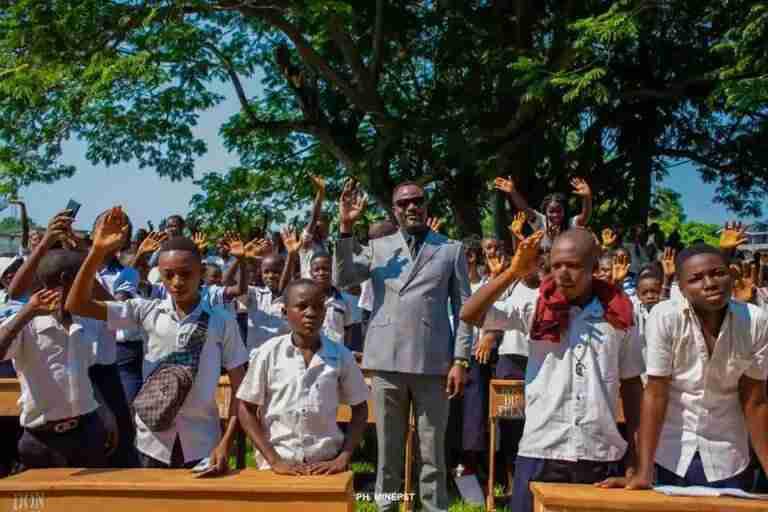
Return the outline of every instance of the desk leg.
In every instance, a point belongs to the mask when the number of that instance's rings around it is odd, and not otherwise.
[[[495,481],[496,447],[496,430],[497,422],[496,418],[491,418],[489,422],[490,427],[489,456],[489,464],[488,473],[489,477],[488,482],[488,491],[486,501],[486,510],[489,512],[495,512],[495,499],[494,495]]]

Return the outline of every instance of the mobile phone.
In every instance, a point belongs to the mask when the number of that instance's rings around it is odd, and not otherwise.
[[[71,198],[67,204],[66,209],[70,211],[70,217],[74,219],[75,218],[76,218],[78,212],[81,206],[81,204],[77,202],[72,199]]]

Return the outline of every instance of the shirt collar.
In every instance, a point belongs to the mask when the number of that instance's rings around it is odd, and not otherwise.
[[[38,334],[50,329],[57,329],[66,330],[66,328],[52,315],[37,316],[32,324],[33,331]],[[72,315],[72,322],[70,326],[69,333],[72,333],[83,329],[80,318]]]
[[[159,308],[169,314],[172,318],[178,322],[181,322],[188,319],[196,319],[205,310],[210,316],[211,312],[211,308],[204,296],[204,292],[201,290],[198,304],[192,312],[183,319],[179,319],[178,316],[174,300],[170,293],[167,293]]]
[[[593,297],[593,299],[585,306],[583,308],[576,306],[579,310],[581,316],[596,318],[602,318],[604,315],[604,309],[600,301],[597,297]]]
[[[337,361],[340,357],[340,352],[339,345],[335,342],[331,340],[326,336],[321,334],[320,338],[321,342],[321,347],[314,355],[309,367],[317,366],[316,360],[328,363],[332,361]],[[292,334],[286,334],[286,341],[287,341],[285,354],[289,357],[295,357],[301,355],[299,350],[294,345],[292,341]]]

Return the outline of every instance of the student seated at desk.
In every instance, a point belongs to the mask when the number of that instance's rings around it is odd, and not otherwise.
[[[250,363],[245,379],[237,394],[240,404],[239,416],[241,425],[260,453],[257,458],[260,469],[270,469],[279,474],[331,474],[345,471],[365,429],[367,417],[368,388],[351,352],[344,346],[321,335],[326,306],[324,290],[310,279],[300,279],[288,285],[284,293],[286,314],[292,333],[274,338],[261,346]],[[342,403],[350,405],[353,411],[346,438],[337,425],[337,407]]]
[[[751,484],[749,438],[763,469],[768,469],[768,401],[766,397],[766,379],[768,375],[768,315],[758,307],[731,299],[733,280],[726,257],[719,249],[700,243],[682,251],[676,261],[677,276],[684,299],[659,303],[651,312],[646,327],[648,380],[643,399],[640,431],[638,472],[627,484],[630,489],[648,488],[652,485],[655,460],[658,483],[662,485],[728,487],[750,490]]]
[[[36,269],[37,278],[45,287],[33,294],[20,311],[6,321],[0,329],[0,360],[12,359],[21,383],[21,409],[20,422],[24,430],[18,445],[20,463],[25,468],[74,467],[106,467],[108,453],[115,445],[115,439],[108,431],[114,432],[114,419],[104,407],[102,412],[109,421],[104,422],[96,412],[100,405],[87,371],[96,361],[95,345],[116,342],[102,322],[70,315],[63,307],[64,299],[85,257],[83,253],[63,249],[47,250],[51,237],[45,237],[35,250],[40,255],[44,252]]]
[[[221,307],[214,307],[201,295],[200,286],[202,269],[200,252],[192,241],[183,237],[170,238],[161,245],[158,254],[158,268],[168,296],[165,300],[136,298],[121,302],[95,300],[92,295],[94,276],[101,264],[104,256],[119,241],[125,226],[125,216],[120,207],[111,210],[94,232],[93,245],[77,276],[67,299],[67,309],[89,317],[107,321],[110,329],[139,329],[144,341],[143,373],[145,381],[134,402],[137,435],[136,442],[143,466],[153,468],[172,468],[191,467],[205,457],[210,457],[211,466],[219,473],[228,470],[228,456],[236,430],[236,400],[232,400],[226,431],[222,437],[216,395],[222,366],[227,371],[233,392],[237,390],[244,375],[247,355],[235,318]],[[164,389],[154,393],[144,392],[156,371],[161,371],[169,365],[180,370],[180,366],[192,369],[189,381],[178,380],[178,387],[166,386],[176,392],[172,396],[179,408],[165,407],[168,414],[155,421],[157,410],[148,408],[143,416],[137,404],[157,402],[157,409],[169,401]]]
[[[633,323],[633,309],[630,299],[615,286],[592,278],[597,259],[595,240],[587,230],[575,228],[558,235],[553,242],[550,258],[551,275],[541,283],[536,300],[507,301],[503,309],[495,305],[498,298],[515,282],[535,271],[538,261],[538,247],[544,232],[538,232],[520,244],[510,266],[466,301],[461,311],[461,320],[487,329],[518,330],[529,334],[530,340],[525,382],[525,423],[516,463],[514,479],[513,508],[516,512],[533,511],[533,501],[529,486],[532,481],[571,483],[595,483],[616,475],[624,461],[629,471],[634,469],[634,433],[637,426],[642,388],[640,376],[644,370],[640,337]],[[622,437],[616,425],[619,392],[622,396],[627,424],[627,442]]]

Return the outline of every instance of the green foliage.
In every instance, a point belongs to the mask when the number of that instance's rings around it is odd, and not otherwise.
[[[596,222],[642,222],[650,206],[651,183],[665,174],[670,163],[691,160],[706,181],[718,184],[718,200],[735,211],[756,215],[768,189],[768,153],[763,150],[768,131],[768,3],[743,0],[702,0],[586,2],[489,2],[481,0],[426,2],[390,2],[382,0],[282,0],[262,9],[261,3],[199,0],[85,0],[78,2],[52,2],[45,0],[0,0],[0,194],[36,181],[51,182],[76,171],[61,163],[61,143],[73,136],[85,141],[90,162],[107,166],[132,160],[174,180],[192,177],[195,159],[206,151],[205,143],[193,134],[200,113],[222,102],[221,84],[228,85],[242,106],[219,130],[225,146],[239,156],[241,165],[202,178],[203,194],[193,199],[194,215],[212,233],[230,226],[248,230],[269,212],[271,220],[305,209],[312,196],[306,177],[317,172],[330,180],[333,201],[345,176],[359,179],[382,214],[396,182],[413,179],[437,189],[430,207],[447,220],[447,231],[456,237],[481,233],[483,215],[492,196],[485,184],[495,176],[514,174],[521,190],[533,205],[551,191],[567,192],[570,176],[584,176],[595,190]]]
[[[650,221],[658,224],[666,237],[676,231],[680,234],[681,242],[687,246],[696,240],[703,240],[710,245],[718,246],[719,240],[718,230],[721,226],[693,221],[688,221],[681,202],[681,195],[672,189],[660,188],[655,192],[652,203],[652,216]]]

